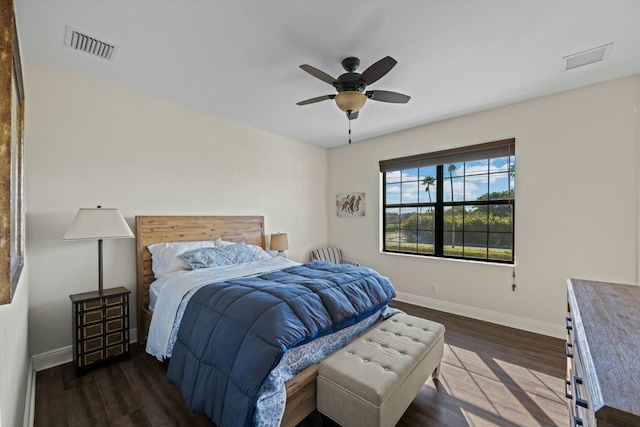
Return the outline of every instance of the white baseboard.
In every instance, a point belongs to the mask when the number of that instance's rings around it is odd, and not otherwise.
[[[397,300],[403,302],[409,303],[437,310],[493,323],[518,329],[562,339],[566,339],[566,330],[564,325],[550,323],[492,311],[483,309],[430,298],[397,291]]]
[[[37,372],[67,363],[73,361],[72,352],[72,345],[35,355],[32,357],[34,370]]]
[[[71,362],[73,359],[72,346],[68,346],[42,353],[32,356],[33,369],[37,372]],[[137,342],[137,329],[130,329],[130,343],[133,343]]]

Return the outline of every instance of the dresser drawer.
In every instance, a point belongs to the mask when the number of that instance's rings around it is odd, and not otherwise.
[[[84,340],[82,344],[82,348],[85,353],[94,351],[100,349],[102,349],[104,344],[104,340],[102,335],[98,336],[99,337]]]
[[[119,345],[107,348],[107,357],[113,357],[121,355],[125,353],[129,349],[124,344],[120,344],[122,345]]]
[[[119,331],[124,329],[128,329],[128,319],[123,317],[124,318],[120,318],[106,321],[105,326],[106,324],[106,332],[107,334],[111,333],[115,331]]]
[[[565,394],[568,399],[569,412],[570,418],[570,426],[596,426],[595,420],[588,388],[583,367],[582,356],[580,347],[575,337],[575,331],[573,327],[573,320],[570,313],[567,317],[567,377]]]
[[[116,344],[120,344],[124,342],[124,332],[120,331],[122,332],[113,333],[108,335],[106,335],[106,345],[109,346]]]
[[[586,380],[581,360],[580,350],[574,343],[574,369],[570,378],[570,391],[572,398],[570,403],[572,410],[576,417],[582,421],[582,424],[576,423],[577,425],[590,426],[596,427],[594,414],[591,401],[589,394],[589,389]]]
[[[79,304],[79,311],[88,311],[93,309],[102,308],[102,302],[100,298],[96,298],[90,300],[84,301]]]
[[[113,306],[107,306],[105,310],[105,318],[107,319],[111,319],[125,316],[126,309],[125,306],[121,305],[117,305]]]
[[[104,297],[105,303],[105,305],[109,306],[112,305],[122,304],[125,302],[125,298],[127,298],[127,295],[115,295],[113,296],[109,296],[105,298]]]
[[[93,310],[80,312],[78,314],[81,318],[81,324],[87,324],[91,323],[100,322],[103,320],[103,310],[100,306],[97,310]]]
[[[98,336],[102,336],[104,333],[104,326],[102,322],[98,323],[92,324],[83,327],[85,328],[78,330],[78,335],[82,337],[86,340],[87,339],[92,338]]]
[[[89,353],[85,353],[83,356],[83,366],[89,365],[98,362],[102,361],[104,358],[104,354],[102,350],[100,350],[93,352]]]

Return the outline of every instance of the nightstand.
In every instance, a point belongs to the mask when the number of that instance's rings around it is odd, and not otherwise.
[[[101,292],[96,291],[71,295],[73,324],[73,359],[76,375],[82,375],[90,368],[102,365],[112,361],[128,359],[129,355],[129,290],[123,287],[106,289]]]

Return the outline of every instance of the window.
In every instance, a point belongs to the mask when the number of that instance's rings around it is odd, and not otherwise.
[[[389,252],[512,263],[514,259],[514,250],[515,138],[457,149],[381,161],[380,168],[383,178],[383,224],[384,236],[383,251]]]

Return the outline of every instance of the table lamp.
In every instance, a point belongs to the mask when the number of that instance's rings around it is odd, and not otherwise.
[[[273,250],[278,251],[278,256],[286,257],[284,251],[289,249],[288,242],[287,233],[278,233],[276,234],[271,234],[270,243],[270,249]]]
[[[134,238],[134,235],[118,209],[112,208],[103,208],[99,206],[96,208],[80,208],[64,235],[62,240],[98,240],[99,276],[99,292],[102,293],[103,289],[103,239]]]

